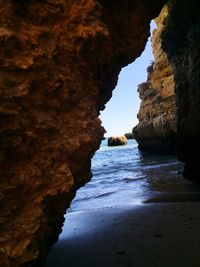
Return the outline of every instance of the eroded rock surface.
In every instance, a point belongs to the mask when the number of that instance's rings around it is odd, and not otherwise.
[[[176,139],[177,125],[176,107],[174,89],[174,79],[172,67],[168,59],[167,54],[163,51],[162,46],[161,35],[164,28],[164,22],[168,12],[167,4],[162,10],[159,16],[155,21],[157,25],[157,29],[154,30],[152,38],[152,47],[155,61],[147,68],[148,74],[147,81],[138,86],[138,90],[141,100],[141,106],[138,114],[139,124],[133,129],[133,133],[141,149],[152,152],[175,152],[176,148]]]
[[[144,48],[149,32],[149,25],[152,18],[156,17],[165,1],[161,0],[149,0],[135,1],[131,0],[109,1],[82,0],[78,1],[54,0],[37,1],[33,0],[0,0],[0,123],[0,173],[0,267],[39,266],[43,260],[48,250],[58,237],[63,221],[63,215],[77,189],[91,178],[90,167],[90,161],[93,154],[100,144],[104,131],[98,118],[99,110],[104,108],[105,103],[110,98],[117,81],[118,74],[121,68],[139,56]]]
[[[181,160],[186,163],[184,175],[188,178],[194,180],[199,180],[200,167],[198,158],[200,146],[200,65],[200,19],[196,1],[182,0],[184,1],[169,1],[169,11],[170,11],[165,23],[165,29],[162,35],[163,43],[163,47],[166,51],[173,65],[175,84],[175,89],[178,106],[178,131],[177,135],[178,145],[178,155]]]

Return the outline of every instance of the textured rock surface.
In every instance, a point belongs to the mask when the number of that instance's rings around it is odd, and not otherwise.
[[[152,47],[155,61],[148,68],[148,75],[147,82],[143,83],[138,86],[138,90],[141,100],[141,106],[138,114],[139,124],[133,129],[133,133],[141,149],[152,152],[174,152],[176,147],[176,133],[177,129],[176,122],[176,107],[174,89],[174,80],[172,67],[165,52],[163,50],[161,46],[161,36],[164,26],[164,21],[167,15],[168,8],[165,6],[156,20],[157,28],[153,33],[152,40]]]
[[[119,136],[117,137],[112,137],[108,138],[108,146],[113,146],[126,145],[127,143],[127,138],[124,136]]]
[[[157,16],[165,1],[161,0],[122,0],[118,1],[104,0],[99,1],[91,0],[45,0],[41,1],[33,0],[0,0],[0,122],[0,202],[0,267],[38,266],[45,256],[47,251],[58,237],[63,221],[63,215],[75,193],[76,189],[90,179],[90,160],[94,152],[98,147],[104,132],[97,114],[111,96],[111,92],[116,84],[118,74],[121,68],[139,56],[143,49],[149,33],[149,23],[152,18]]]
[[[178,131],[177,135],[178,145],[178,155],[181,160],[186,163],[185,166],[185,171],[184,175],[188,178],[194,180],[199,180],[200,166],[198,157],[200,149],[200,45],[199,47],[200,39],[200,22],[199,11],[196,5],[196,1],[182,0],[184,1],[170,1],[169,4],[170,11],[166,23],[165,30],[162,36],[163,40],[163,47],[166,51],[173,65],[175,81],[175,89],[178,106]]]

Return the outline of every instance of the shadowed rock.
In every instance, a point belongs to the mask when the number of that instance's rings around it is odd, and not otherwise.
[[[185,0],[181,1],[169,1],[169,14],[166,19],[165,24],[165,29],[162,35],[163,42],[163,47],[167,53],[169,58],[173,65],[174,73],[175,86],[178,120],[177,142],[178,150],[178,155],[179,159],[186,163],[185,166],[184,176],[192,180],[200,180],[200,167],[199,158],[195,155],[198,155],[200,150],[200,69],[200,28],[199,9],[197,9],[196,2],[195,0]]]
[[[124,136],[128,139],[134,139],[134,137],[133,133],[125,133]]]

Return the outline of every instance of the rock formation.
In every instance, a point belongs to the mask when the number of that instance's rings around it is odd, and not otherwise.
[[[120,69],[132,61],[141,54],[148,36],[150,20],[158,15],[166,0],[118,0],[82,0],[78,1],[54,0],[0,0],[0,138],[0,267],[40,266],[47,252],[58,237],[63,221],[63,215],[77,189],[91,178],[90,161],[102,138],[104,131],[98,118],[99,112],[112,95],[112,90],[115,86]],[[199,179],[198,159],[195,154],[200,149],[200,112],[199,69],[200,52],[199,48],[200,30],[198,9],[194,0],[170,1],[169,12],[162,37],[162,44],[173,66],[178,108],[178,148],[179,156],[186,164],[185,175],[192,179]]]
[[[109,137],[108,140],[108,146],[115,146],[126,145],[127,143],[127,138],[124,136],[117,136],[115,137]]]
[[[128,139],[134,139],[134,137],[133,133],[125,133],[124,136]]]
[[[38,266],[42,263],[48,250],[57,239],[63,222],[63,215],[77,189],[91,178],[90,161],[102,138],[104,131],[98,118],[99,112],[112,95],[112,90],[115,86],[120,69],[138,57],[144,48],[149,32],[150,20],[158,15],[165,0],[122,0],[118,1],[106,0],[82,0],[78,1],[54,0],[45,0],[41,1],[33,0],[0,0],[0,49],[1,53],[0,64],[0,171],[0,267]]]
[[[169,1],[169,14],[165,22],[165,29],[162,35],[163,43],[163,47],[167,53],[169,58],[173,65],[175,85],[175,89],[178,107],[178,130],[177,134],[178,146],[178,156],[185,164],[184,176],[192,180],[199,180],[200,174],[199,176],[200,171],[198,155],[200,150],[200,69],[200,50],[199,46],[200,40],[200,19],[196,1],[182,0],[184,1]]]
[[[162,10],[159,16],[155,21],[157,25],[157,29],[154,30],[152,38],[152,47],[155,61],[147,68],[148,74],[147,81],[138,86],[138,90],[141,100],[141,106],[138,114],[139,124],[133,129],[133,133],[141,149],[152,152],[174,152],[176,148],[176,135],[177,129],[176,107],[174,89],[174,79],[172,67],[168,59],[167,54],[163,51],[162,46],[161,35],[164,28],[164,22],[168,12],[167,4]]]

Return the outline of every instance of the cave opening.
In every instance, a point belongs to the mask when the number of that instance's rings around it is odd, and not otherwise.
[[[78,190],[75,198],[71,204],[70,211],[91,210],[94,208],[105,208],[111,206],[125,205],[126,202],[131,201],[135,203],[138,203],[142,200],[136,195],[142,192],[143,176],[141,170],[140,162],[142,158],[141,152],[138,149],[138,142],[134,139],[128,139],[126,145],[122,146],[108,146],[108,138],[114,136],[123,136],[132,133],[132,128],[138,124],[137,114],[141,104],[141,100],[137,91],[138,85],[145,81],[149,72],[149,68],[154,63],[154,58],[151,41],[153,32],[156,28],[156,24],[153,19],[150,25],[151,33],[148,39],[144,50],[140,56],[134,62],[123,68],[119,74],[118,81],[111,98],[106,105],[105,109],[101,112],[100,117],[102,124],[106,132],[102,141],[99,149],[92,158],[92,165],[91,167],[93,176],[90,182]],[[119,186],[123,187],[123,193],[119,191]],[[133,192],[135,192],[135,196],[133,198]],[[134,165],[138,166],[135,169]]]
[[[154,59],[150,42],[151,36],[142,55],[133,63],[123,69],[119,76],[118,85],[114,92],[112,97],[105,110],[100,117],[107,132],[99,150],[97,151],[92,160],[92,169],[93,177],[90,182],[83,187],[79,189],[68,211],[63,229],[58,242],[48,258],[45,267],[53,267],[56,263],[60,267],[64,267],[68,263],[75,267],[80,266],[80,262],[85,266],[124,266],[124,261],[119,259],[120,256],[125,256],[127,262],[127,266],[131,266],[132,258],[132,241],[136,242],[134,255],[139,259],[141,251],[137,249],[137,246],[142,246],[146,254],[149,247],[148,237],[143,238],[142,243],[140,241],[141,238],[137,236],[137,231],[141,232],[146,228],[148,235],[153,233],[155,239],[163,235],[158,228],[160,216],[157,222],[152,215],[156,211],[158,215],[162,213],[162,209],[156,208],[148,208],[147,215],[145,210],[141,207],[146,203],[158,202],[160,203],[173,201],[175,192],[181,192],[185,190],[188,184],[181,176],[181,172],[182,164],[177,160],[176,156],[165,154],[156,155],[152,153],[148,154],[141,152],[135,139],[128,140],[128,144],[124,146],[112,147],[107,147],[107,137],[114,135],[123,135],[127,132],[131,132],[133,127],[138,123],[136,117],[140,104],[139,97],[135,94],[137,90],[137,86],[146,80],[149,73],[152,69]],[[148,221],[146,221],[146,216],[150,222],[152,229],[148,232]],[[154,21],[151,24],[151,33],[156,28]],[[155,261],[156,254],[152,253],[152,262]],[[132,232],[134,225],[137,230]],[[132,91],[132,95],[127,90]]]

